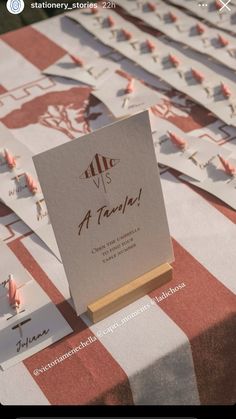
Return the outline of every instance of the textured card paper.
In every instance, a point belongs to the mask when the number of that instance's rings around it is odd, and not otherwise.
[[[112,26],[107,25],[100,25],[99,30],[93,16],[89,13],[79,10],[68,14],[68,17],[74,19],[83,26],[98,39],[106,45],[112,46],[116,52],[117,51],[137,64],[150,73],[159,77],[170,85],[186,94],[205,107],[226,123],[231,125],[236,126],[236,90],[232,70],[225,67],[217,63],[207,60],[207,65],[205,64],[206,58],[197,52],[186,48],[169,39],[160,38],[145,34],[134,25],[129,25],[132,37],[124,42],[118,42],[115,37],[110,38],[116,29],[124,28],[127,21],[113,11],[100,8],[98,18],[107,21],[108,18],[112,20]],[[177,60],[177,64],[173,64],[173,59]]]
[[[186,175],[181,175],[180,178],[214,195],[234,209],[236,210],[236,176],[232,176],[226,173],[223,168],[221,163],[219,162],[215,162],[209,166],[208,171],[208,177],[203,180],[204,181],[199,182]],[[232,154],[227,159],[232,166],[236,168],[236,156]]]
[[[103,85],[94,92],[94,95],[106,105],[111,111],[115,117],[119,118],[136,113],[149,108],[150,106],[154,105],[158,102],[159,98],[158,93],[136,79],[132,78],[131,82],[132,84],[132,91],[128,94],[126,90],[129,82],[123,75],[123,77],[117,72],[113,74],[112,83],[109,83],[109,90]]]
[[[7,293],[7,289],[6,287],[8,278],[10,273],[14,270],[14,274],[16,281],[17,287],[21,287],[29,281],[30,279],[29,275],[20,263],[14,254],[5,243],[0,240],[0,249],[1,259],[4,263],[1,264],[1,268],[0,291],[0,299],[5,297]]]
[[[148,113],[146,111],[108,126],[74,141],[35,156],[34,160],[43,191],[52,224],[64,265],[77,313],[80,314],[86,310],[88,304],[161,264],[173,261],[173,254],[154,149]]]
[[[218,154],[225,158],[227,158],[232,152],[223,146],[220,146],[206,139],[198,138],[185,133],[176,126],[165,120],[161,120],[151,124],[153,129],[153,140],[159,163],[177,170],[190,177],[199,181],[202,181],[209,176],[209,168],[214,163],[218,164]],[[186,149],[182,150],[170,141],[170,132],[176,134],[181,139],[186,142]]]
[[[113,73],[119,66],[110,60],[104,58],[98,57],[92,60],[87,59],[81,67],[75,64],[72,60],[70,56],[66,55],[55,63],[44,70],[44,74],[63,77],[71,79],[96,87],[100,86],[105,83],[111,78]]]
[[[235,28],[235,22],[236,6],[234,0],[221,0],[217,1],[215,0],[207,1],[203,7],[199,7],[199,2],[195,0],[184,0],[181,5],[192,13],[207,21],[211,23],[215,26],[225,29],[232,32],[232,33],[236,33]],[[172,3],[176,5],[179,6],[180,0],[171,0],[171,4]]]
[[[50,223],[46,207],[32,159],[32,152],[25,146],[16,140],[5,126],[0,123],[0,199],[20,217],[47,245],[54,253],[59,260],[60,257],[55,238]],[[27,185],[26,176],[27,172],[33,178],[37,185],[38,189],[36,194],[32,194]],[[15,162],[15,167],[8,167],[7,161],[5,155],[6,150]]]
[[[45,348],[72,332],[71,328],[47,295],[36,282],[32,280],[20,288],[22,300],[22,304],[19,310],[19,314],[15,315],[14,310],[9,306],[7,298],[1,299],[0,318],[0,367],[4,370],[23,360]]]
[[[117,3],[130,14],[142,20],[155,29],[163,33],[174,40],[182,43],[202,53],[210,56],[230,68],[234,70],[236,69],[235,38],[221,30],[206,25],[195,17],[191,16],[177,8],[164,1],[160,2],[161,1],[154,0],[151,4],[145,0],[139,1],[139,5],[137,8],[137,2],[130,0],[121,0]],[[225,40],[225,44],[220,42],[220,39]],[[203,9],[205,14],[209,15],[203,7]],[[197,3],[196,8],[201,9]],[[183,1],[183,7],[185,2],[187,1]]]
[[[4,242],[0,241],[0,251],[2,263],[1,268],[0,297],[0,367],[4,370],[12,366],[45,348],[73,331],[59,311],[47,295],[24,268],[14,254]],[[12,274],[16,284],[20,297],[20,305],[18,311],[10,306],[8,295],[9,291],[8,280],[10,274]]]

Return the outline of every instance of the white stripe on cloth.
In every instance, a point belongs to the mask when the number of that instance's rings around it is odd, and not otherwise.
[[[200,404],[191,350],[189,341],[187,337],[184,333],[156,303],[151,304],[152,300],[149,296],[145,296],[112,315],[108,318],[94,325],[89,324],[86,316],[83,316],[84,321],[89,325],[92,331],[120,365],[128,376],[135,404],[165,405],[182,404],[186,405],[193,404]],[[99,331],[104,331],[110,326],[117,322],[119,323],[128,315],[133,313],[138,309],[147,305],[151,306],[136,316],[130,319],[124,324],[111,332],[99,337]]]
[[[19,363],[13,367],[6,370],[4,372],[0,371],[0,402],[4,405],[46,405],[50,404],[37,384],[23,363]]]
[[[166,172],[161,177],[164,197],[171,236],[186,250],[226,287],[234,293],[236,293],[236,225],[195,192],[186,185],[182,183],[172,175]]]

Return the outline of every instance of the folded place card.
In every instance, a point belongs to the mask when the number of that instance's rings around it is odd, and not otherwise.
[[[124,72],[119,70],[113,74],[112,79],[112,83],[109,84],[109,89],[104,85],[101,86],[94,91],[94,95],[108,107],[116,118],[119,118],[139,112],[150,107],[158,102],[159,96],[157,92],[147,86],[143,83],[136,79],[128,75]]]
[[[236,69],[235,41],[234,37],[217,28],[208,26],[194,17],[182,11],[177,7],[172,6],[164,1],[154,0],[151,4],[145,0],[139,1],[138,7],[136,2],[129,0],[121,0],[117,3],[131,15],[140,19],[151,27],[161,32],[174,40],[182,43],[191,48],[209,56],[220,62],[226,66],[234,70]],[[195,8],[201,9],[195,0]],[[209,14],[203,7],[205,16]],[[186,1],[183,1],[183,6]]]
[[[9,129],[8,129],[0,122],[0,200],[5,203],[8,207],[40,237],[54,253],[60,261],[60,256],[50,223],[45,203],[37,177],[32,159],[32,152],[24,145],[14,138]]]
[[[47,295],[37,283],[33,280],[27,283],[20,289],[22,300],[21,308],[19,310],[19,314],[15,315],[14,310],[10,308],[7,299],[2,299],[0,311],[0,333],[1,337],[0,344],[0,367],[4,370],[23,360],[49,346],[62,338],[72,332],[71,328]]]
[[[25,285],[25,284],[32,279],[24,268],[19,262],[17,258],[14,254],[4,242],[0,239],[0,251],[1,259],[4,263],[1,264],[1,268],[0,289],[0,294],[1,306],[3,300],[6,296],[8,291],[7,286],[8,281],[10,272],[13,272],[16,279],[17,287],[21,287]],[[1,330],[1,323],[0,328]]]
[[[181,6],[185,8],[195,15],[208,22],[209,22],[215,26],[231,32],[236,34],[235,25],[236,5],[233,0],[211,0],[203,3],[204,7],[198,7],[202,4],[195,0],[186,0],[182,2]],[[171,0],[171,2],[177,6],[179,6],[180,0]]]
[[[173,255],[155,154],[149,120],[148,110],[131,117],[115,123],[71,142],[34,156],[34,160],[54,231],[61,254],[75,306],[78,315],[85,311],[90,303],[165,262],[173,262]]]
[[[236,126],[236,90],[232,70],[221,65],[209,59],[206,62],[206,58],[197,52],[187,49],[182,45],[164,37],[156,37],[145,33],[129,22],[128,26],[131,37],[126,37],[125,41],[120,42],[111,34],[123,27],[123,31],[127,26],[127,21],[117,13],[112,10],[100,7],[96,18],[91,14],[81,9],[68,14],[68,18],[75,20],[104,44],[109,46],[153,75],[160,78],[176,89],[187,95],[213,113],[227,124]],[[113,21],[112,26],[106,23]]]
[[[92,60],[88,60],[84,63],[80,65],[73,61],[69,55],[65,55],[65,56],[61,58],[54,64],[45,69],[44,70],[44,74],[55,76],[63,77],[76,80],[82,83],[96,87],[103,85],[105,83],[109,83],[109,79],[112,77],[113,73],[120,66],[109,60],[101,57],[97,57]],[[75,55],[74,60],[78,59],[78,63],[80,58]]]
[[[161,119],[155,123],[151,123],[153,131],[153,140],[159,163],[177,170],[190,177],[199,181],[202,181],[209,176],[209,168],[213,163],[217,164],[219,160],[218,155],[220,154],[223,158],[227,158],[232,152],[222,145],[219,145],[205,138],[205,139],[194,137],[184,132],[168,121],[163,119]],[[153,121],[152,116],[150,121]]]
[[[181,175],[181,179],[208,192],[212,194],[227,204],[236,211],[236,157],[233,153],[225,160],[226,170],[220,160],[213,162],[208,168],[208,176],[202,181],[198,181],[190,177],[185,175]],[[233,174],[227,173],[227,166],[232,172]]]
[[[4,242],[0,241],[0,251],[2,263],[1,269],[0,290],[0,369],[4,370],[20,362],[54,343],[72,332],[71,328],[60,312],[48,296],[40,286],[25,269],[14,254]],[[17,308],[10,300],[10,286],[9,281],[10,277],[14,283],[15,291],[11,290],[13,300],[17,301]]]

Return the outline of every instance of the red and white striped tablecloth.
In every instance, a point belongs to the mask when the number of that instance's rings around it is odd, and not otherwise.
[[[161,176],[163,190],[175,255],[174,274],[172,281],[96,325],[90,325],[84,316],[78,319],[69,301],[69,291],[62,265],[28,227],[4,205],[0,204],[0,236],[53,301],[73,329],[74,333],[0,374],[0,403],[11,405],[16,404],[93,404],[122,405],[143,404],[166,405],[233,404],[236,399],[236,212],[215,198],[180,181],[176,173],[167,170]],[[108,110],[90,95],[91,91],[72,81],[55,80],[44,76],[41,71],[64,55],[68,44],[76,39],[73,23],[62,16],[0,36],[0,120],[10,129],[14,136],[36,152],[55,146],[105,124],[111,120]],[[186,131],[201,130],[204,134],[215,119],[199,106],[182,97],[182,109],[175,106],[173,101],[174,91],[169,89],[169,100],[158,107],[157,112]],[[42,117],[46,113],[53,115],[57,100],[77,112],[77,125],[73,127],[73,111],[71,117],[72,125],[64,124],[58,129],[50,122],[46,124]],[[217,131],[225,141],[230,135],[225,124],[219,121]],[[59,363],[53,362],[79,345],[81,350]],[[130,315],[130,321],[110,332],[109,326]],[[143,306],[149,306],[141,315],[132,317],[132,313]]]

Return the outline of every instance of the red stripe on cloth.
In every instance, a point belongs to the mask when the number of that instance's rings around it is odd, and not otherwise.
[[[4,86],[0,85],[0,94],[3,94],[7,92],[7,91]]]
[[[112,404],[133,405],[133,400],[128,378],[122,369],[98,340],[89,344],[78,352],[50,368],[48,365],[79,345],[93,339],[94,335],[81,319],[77,317],[75,312],[70,305],[63,297],[44,272],[20,240],[20,238],[8,244],[11,249],[21,262],[46,292],[73,329],[74,333],[36,354],[24,361],[26,367],[49,401],[52,405]],[[35,375],[34,371],[46,366],[48,370]]]
[[[213,276],[185,250],[176,242],[173,241],[174,247],[175,261],[173,264],[173,278],[171,282],[151,293],[151,297],[159,296],[171,286],[172,290],[179,284],[184,283],[185,287],[172,294],[158,303],[158,304],[176,323],[187,335],[190,342],[200,398],[202,404],[233,404],[236,400],[236,364],[235,359],[236,337],[236,296],[232,293]]]
[[[12,31],[2,35],[1,39],[18,52],[22,55],[30,62],[41,70],[45,69],[47,67],[63,56],[66,51],[45,36],[30,26],[27,26],[16,31]]]

